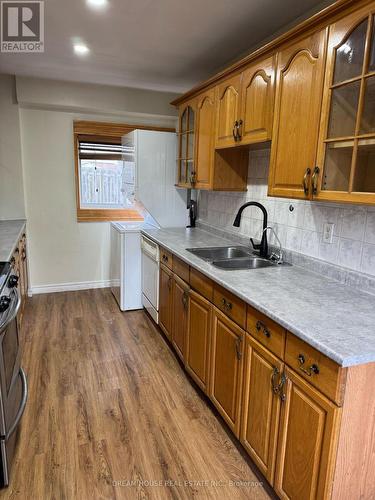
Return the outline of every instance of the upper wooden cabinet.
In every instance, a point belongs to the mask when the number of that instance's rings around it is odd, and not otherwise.
[[[280,50],[278,55],[274,125],[272,142],[269,184],[269,195],[299,198],[309,198],[311,194],[311,181],[316,163],[317,148],[323,86],[325,54],[327,31],[323,30]]]
[[[257,61],[240,74],[226,80],[217,86],[217,114],[216,137],[215,143],[217,148],[231,147],[239,145],[245,145],[272,139],[272,126],[274,99],[275,56],[271,56],[264,60]]]
[[[313,186],[313,194],[316,199],[348,202],[375,203],[375,32],[374,23],[375,3],[371,8],[367,7],[353,13],[337,22],[331,26],[328,46],[326,79],[324,97],[324,110],[322,117],[318,165],[320,170]]]
[[[179,120],[178,143],[177,163],[178,167],[178,179],[177,184],[182,187],[190,187],[195,181],[195,160],[194,156],[195,148],[195,119],[196,109],[195,100],[183,105],[179,110]]]
[[[239,117],[241,90],[241,75],[239,74],[228,79],[217,86],[217,113],[216,136],[216,147],[228,147],[236,144],[239,124]]]
[[[254,64],[244,71],[242,75],[240,108],[239,139],[240,144],[249,144],[258,142],[267,141],[272,139],[272,124],[273,118],[274,96],[275,62],[275,57],[273,56]]]

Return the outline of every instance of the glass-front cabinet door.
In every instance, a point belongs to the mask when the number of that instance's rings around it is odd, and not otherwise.
[[[180,109],[179,118],[178,147],[178,154],[177,158],[178,170],[178,185],[182,187],[190,187],[194,185],[196,180],[195,177],[194,156],[195,144],[195,107],[193,103],[187,105],[183,105]]]
[[[328,47],[326,84],[323,105],[320,147],[318,165],[312,174],[313,197],[316,199],[365,203],[375,203],[375,31],[375,4],[370,14],[368,7],[339,21],[331,27]]]

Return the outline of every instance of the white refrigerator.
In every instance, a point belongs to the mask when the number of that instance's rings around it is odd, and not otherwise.
[[[142,274],[141,231],[144,226],[150,226],[166,228],[171,227],[185,227],[187,223],[187,190],[175,188],[176,178],[176,152],[177,142],[175,133],[141,130],[135,130],[122,138],[124,168],[123,177],[123,190],[129,203],[133,203],[144,218],[144,222],[139,224],[120,222],[112,222],[111,227],[111,285],[112,291],[122,311],[142,308],[144,301],[142,297]],[[154,279],[158,279],[158,272],[153,272]],[[158,282],[152,285],[158,289]]]

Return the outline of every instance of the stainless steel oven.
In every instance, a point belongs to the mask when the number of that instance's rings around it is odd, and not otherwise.
[[[18,277],[13,273],[9,264],[0,264],[0,456],[1,460],[0,475],[0,486],[8,486],[10,469],[16,446],[19,424],[25,408],[27,399],[27,381],[26,376],[21,366],[21,352],[18,329],[17,316],[21,302],[20,294],[17,289]]]

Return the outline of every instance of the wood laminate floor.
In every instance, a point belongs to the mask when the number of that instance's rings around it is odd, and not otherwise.
[[[156,327],[143,311],[121,313],[109,290],[105,289],[34,296],[27,304],[23,335],[23,364],[29,380],[29,399],[22,423],[18,450],[12,472],[11,486],[0,493],[0,498],[44,500],[51,499],[83,500],[135,498],[149,499],[234,498],[261,499],[270,498],[269,490],[260,484],[261,478],[256,476],[251,464],[234,443],[219,418],[209,407],[205,399],[192,384]]]

